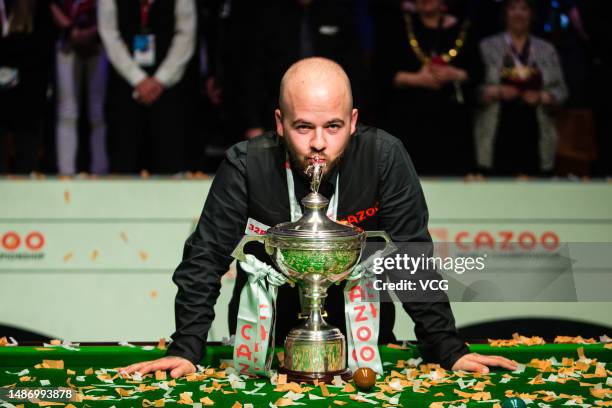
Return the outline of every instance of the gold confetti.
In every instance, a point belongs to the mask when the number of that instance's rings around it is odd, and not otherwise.
[[[152,290],[149,294],[149,296],[153,299],[157,298],[158,294],[158,291],[156,290]]]
[[[139,257],[140,257],[142,261],[147,261],[148,257],[148,255],[144,250],[140,250],[142,251],[139,251]]]
[[[71,252],[66,253],[63,257],[64,262],[67,262],[71,260],[74,256],[74,252],[73,251],[69,251]]]
[[[63,194],[64,198],[64,202],[67,204],[71,202],[71,194],[69,190],[65,190]]]
[[[278,374],[277,380],[277,384],[280,385],[286,384],[287,382],[287,375],[285,374]]]
[[[232,406],[231,408],[242,408],[242,404],[240,402],[236,401]]]
[[[336,405],[342,406],[347,404],[349,403],[345,401],[335,400],[332,402]]]
[[[95,261],[97,258],[99,254],[99,251],[97,250],[93,250],[90,257],[91,259],[91,261]]]
[[[9,345],[9,343],[6,337],[5,336],[0,338],[0,347],[2,346],[6,346],[8,343]]]
[[[166,339],[161,337],[158,343],[157,348],[161,350],[165,350],[166,348]]]
[[[155,379],[159,381],[160,380],[166,380],[167,376],[165,371],[161,371],[159,370],[155,372]]]
[[[56,369],[64,369],[64,361],[62,360],[43,360],[42,365],[43,368]]]
[[[56,345],[60,345],[62,344],[61,340],[57,339],[53,339],[51,340],[50,340],[49,344],[56,346]]]
[[[319,382],[319,386],[321,390],[322,396],[326,397],[330,396],[330,394],[328,389],[325,383],[321,382],[320,384]]]
[[[85,375],[93,375],[94,373],[93,368],[91,367],[87,369],[84,372]]]
[[[200,403],[201,403],[205,406],[210,406],[214,405],[214,401],[213,401],[208,397],[204,397],[200,399]]]
[[[127,234],[123,231],[120,232],[120,237],[124,243],[127,243],[128,242],[128,238]]]
[[[389,343],[388,342],[387,347],[393,349],[404,350],[408,349],[408,347],[391,343]]]
[[[274,405],[278,406],[276,407],[289,406],[294,405],[294,403],[292,399],[288,398],[281,398],[277,400]]]
[[[180,393],[180,398],[178,402],[178,404],[189,405],[193,404],[193,401],[191,397],[191,393],[189,392],[182,392],[184,393]]]

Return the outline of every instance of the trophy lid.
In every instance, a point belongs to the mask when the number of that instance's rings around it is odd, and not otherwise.
[[[278,224],[267,231],[267,235],[271,235],[279,238],[286,237],[312,239],[323,238],[327,239],[332,238],[348,238],[361,236],[364,232],[361,228],[350,225],[341,224],[330,219],[326,214],[326,209],[329,204],[329,200],[322,195],[318,191],[322,176],[322,171],[325,166],[324,162],[315,159],[314,164],[310,166],[306,171],[312,178],[311,185],[311,192],[300,201],[305,209],[303,216],[297,221]]]

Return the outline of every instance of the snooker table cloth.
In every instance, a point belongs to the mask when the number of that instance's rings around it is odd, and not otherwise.
[[[90,345],[41,347],[29,346],[0,347],[0,407],[48,406],[49,402],[36,403],[6,399],[6,390],[12,388],[71,387],[77,396],[72,402],[55,402],[56,406],[136,407],[185,405],[227,407],[261,407],[299,405],[317,407],[352,406],[454,407],[500,407],[509,397],[518,396],[531,407],[582,406],[612,406],[612,343],[578,344],[549,344],[528,346],[494,347],[488,344],[470,344],[471,352],[502,355],[522,364],[516,372],[493,368],[488,375],[449,371],[420,361],[416,347],[411,345],[404,347],[380,346],[385,376],[379,378],[375,387],[367,391],[356,390],[353,382],[321,385],[285,383],[281,377],[274,378],[274,385],[269,378],[250,378],[236,375],[231,367],[232,347],[208,344],[206,356],[196,374],[174,380],[163,372],[130,378],[120,377],[115,369],[134,363],[163,357],[165,351],[157,346],[146,346],[122,343],[123,345]]]

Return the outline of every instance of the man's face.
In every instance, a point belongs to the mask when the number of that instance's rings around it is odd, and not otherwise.
[[[287,92],[285,113],[277,109],[275,113],[277,133],[284,139],[290,155],[292,164],[296,170],[303,171],[314,162],[314,157],[317,156],[326,163],[324,174],[328,173],[338,162],[348,143],[351,136],[355,131],[358,114],[357,109],[351,109],[348,96],[345,92],[321,87],[321,89],[313,89],[291,90]]]

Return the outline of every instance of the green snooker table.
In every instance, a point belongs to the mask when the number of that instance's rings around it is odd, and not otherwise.
[[[319,385],[307,384],[272,384],[269,378],[236,378],[231,369],[223,368],[232,357],[232,347],[209,344],[206,357],[198,374],[173,380],[160,372],[140,378],[121,378],[114,368],[164,356],[164,351],[150,345],[81,345],[68,349],[59,346],[49,347],[22,346],[0,347],[0,407],[45,406],[49,404],[7,399],[8,389],[51,387],[71,387],[77,396],[73,402],[54,402],[59,406],[133,407],[193,405],[198,406],[237,407],[250,403],[254,407],[297,405],[320,407],[348,406],[459,407],[501,407],[508,398],[518,396],[531,407],[554,407],[563,405],[590,406],[612,406],[612,349],[601,343],[583,345],[569,344],[550,344],[530,346],[494,347],[487,344],[470,344],[471,351],[479,353],[503,355],[525,365],[515,372],[493,369],[489,375],[447,371],[419,361],[417,349],[412,345],[402,348],[380,346],[386,377],[380,377],[375,387],[367,391],[354,390],[352,383]]]

